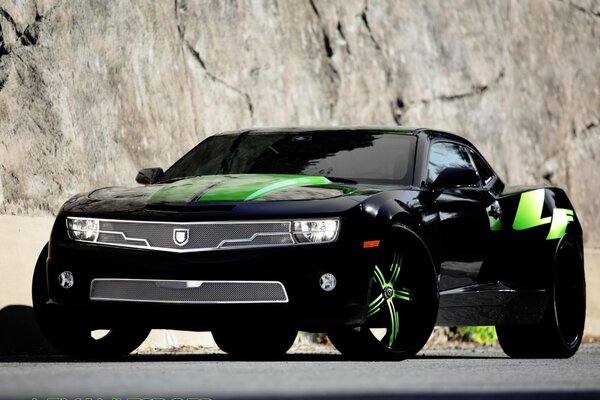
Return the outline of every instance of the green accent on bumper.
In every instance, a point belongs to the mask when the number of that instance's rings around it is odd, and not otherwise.
[[[555,208],[551,217],[541,218],[545,200],[545,189],[538,189],[521,194],[520,200],[513,224],[513,230],[524,230],[543,225],[550,224],[550,229],[548,234],[546,240],[558,239],[562,237],[566,231],[569,222],[574,222],[574,211],[569,209]]]
[[[328,184],[332,183],[327,178],[318,176],[286,175],[231,175],[229,180],[215,187],[210,189],[195,200],[199,202],[224,201],[248,201],[255,200],[269,193],[291,187],[307,186]]]

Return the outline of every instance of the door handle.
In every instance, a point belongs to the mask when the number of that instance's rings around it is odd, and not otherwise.
[[[488,215],[494,218],[498,219],[502,217],[502,212],[500,207],[498,203],[496,202],[490,206],[490,207],[488,211]]]

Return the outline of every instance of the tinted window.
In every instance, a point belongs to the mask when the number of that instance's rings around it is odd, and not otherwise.
[[[287,133],[245,133],[234,135],[219,135],[208,138],[172,166],[162,177],[161,181],[188,176],[227,174],[251,174],[255,173],[294,174],[339,177],[358,181],[391,182],[411,185],[416,137],[408,135],[389,133],[346,131],[325,132]]]
[[[467,168],[474,169],[468,152],[465,147],[453,143],[444,142],[434,143],[430,149],[428,169],[428,184],[434,181],[443,169],[451,167],[458,168]]]
[[[488,184],[494,177],[494,173],[482,158],[475,152],[471,151],[471,155],[477,169],[479,175],[484,184],[484,186]]]

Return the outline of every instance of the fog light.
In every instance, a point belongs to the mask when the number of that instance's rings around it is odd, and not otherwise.
[[[325,291],[332,291],[336,286],[337,281],[334,275],[330,273],[325,273],[320,277],[320,281],[319,281],[321,288]]]
[[[67,289],[69,289],[73,287],[74,283],[74,278],[72,272],[68,271],[65,271],[60,274],[58,278],[59,284],[62,288]]]

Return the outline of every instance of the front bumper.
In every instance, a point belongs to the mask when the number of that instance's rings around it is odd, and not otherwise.
[[[50,244],[47,271],[49,298],[49,311],[57,313],[56,318],[73,318],[92,329],[109,328],[126,325],[189,330],[211,330],[219,326],[262,322],[291,324],[302,330],[324,330],[330,327],[343,325],[350,326],[363,323],[366,317],[366,307],[375,249],[362,249],[362,239],[348,228],[336,243],[295,247],[231,250],[177,254],[149,250],[127,249],[74,242],[61,234],[54,234]],[[269,281],[282,282],[289,302],[272,304],[173,304],[90,300],[90,286],[93,279],[143,279],[209,281]],[[337,279],[337,287],[328,293],[319,287],[319,278],[326,272],[334,274]],[[58,276],[64,271],[72,271],[75,284],[71,289],[64,289],[58,283]]]

